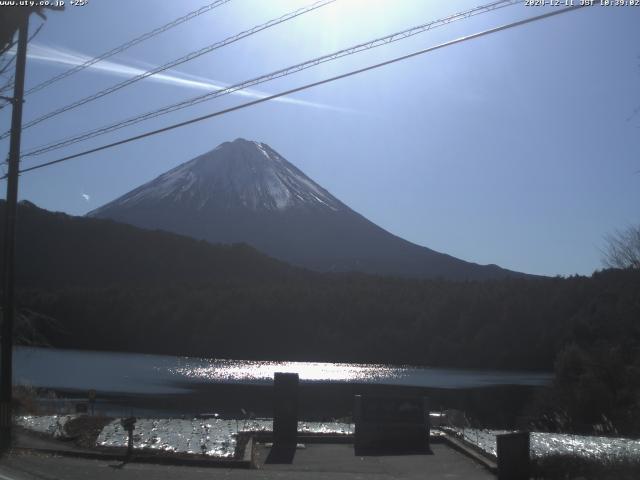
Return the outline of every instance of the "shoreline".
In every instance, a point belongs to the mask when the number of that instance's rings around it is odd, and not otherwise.
[[[13,347],[28,350],[45,350],[65,352],[72,352],[89,354],[128,355],[137,355],[147,357],[178,358],[183,359],[222,362],[246,362],[269,363],[312,363],[351,366],[380,366],[390,368],[429,369],[481,373],[503,373],[529,375],[553,376],[553,370],[532,368],[531,369],[500,367],[491,366],[487,367],[451,365],[435,365],[415,363],[402,363],[371,361],[365,361],[350,359],[335,360],[318,358],[307,359],[297,358],[254,358],[250,357],[244,358],[216,357],[193,353],[186,353],[180,352],[172,353],[168,351],[144,351],[124,349],[118,350],[106,348],[84,348],[77,346],[67,346],[31,345],[18,344]]]
[[[352,417],[354,395],[382,395],[421,396],[429,398],[430,411],[440,411],[450,409],[461,410],[472,421],[488,427],[501,428],[519,428],[518,422],[526,408],[538,393],[548,388],[517,385],[508,385],[450,389],[355,383],[303,382],[298,386],[299,418],[310,421],[326,421]],[[121,413],[129,415],[135,412],[140,416],[202,417],[217,414],[219,418],[272,417],[274,400],[272,384],[202,383],[180,384],[190,391],[183,393],[145,394],[121,392],[97,392],[95,407],[96,414]],[[55,408],[55,403],[86,403],[90,410],[86,391],[71,389],[53,389],[58,397],[48,401]]]

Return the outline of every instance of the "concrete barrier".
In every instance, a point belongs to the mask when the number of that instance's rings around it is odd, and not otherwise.
[[[428,400],[423,397],[356,395],[354,409],[355,430],[354,441],[355,455],[378,454],[429,453],[429,415]]]

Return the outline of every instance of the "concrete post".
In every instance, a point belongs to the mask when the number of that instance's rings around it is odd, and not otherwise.
[[[497,435],[498,480],[529,480],[530,474],[530,432],[515,432],[506,434]]]
[[[127,458],[131,458],[133,451],[134,442],[133,441],[133,433],[135,426],[136,421],[135,417],[129,417],[127,418],[121,419],[121,424],[128,433]]]
[[[298,405],[298,389],[299,377],[297,373],[274,373],[274,423],[273,427],[274,441],[274,445],[296,445],[297,441]]]

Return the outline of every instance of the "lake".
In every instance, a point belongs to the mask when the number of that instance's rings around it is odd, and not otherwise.
[[[85,391],[92,389],[106,393],[147,394],[173,394],[188,393],[205,385],[218,384],[269,385],[272,381],[274,372],[297,372],[302,383],[346,383],[446,389],[463,389],[509,385],[532,386],[545,386],[553,379],[551,374],[541,373],[400,366],[340,363],[226,360],[162,355],[51,349],[27,347],[14,347],[14,384],[70,391]]]

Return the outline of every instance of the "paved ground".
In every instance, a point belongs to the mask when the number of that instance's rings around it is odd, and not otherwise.
[[[48,436],[33,433],[21,428],[14,428],[13,433],[13,446],[19,447],[50,450],[77,451],[81,452],[90,450],[77,447],[73,442],[66,442],[46,437]]]
[[[467,479],[471,480],[494,479],[495,477],[478,464],[444,444],[432,444],[433,455],[370,456],[356,457],[351,444],[331,445],[313,444],[298,450],[291,465],[262,464],[269,450],[259,446],[256,450],[256,459],[259,467],[265,471],[278,472],[278,478],[285,473],[293,474],[292,478],[298,476],[304,478],[347,478],[351,479],[362,478],[399,479]]]
[[[260,445],[256,450],[256,458],[259,468],[255,470],[185,467],[130,463],[123,465],[118,462],[27,454],[12,454],[0,459],[0,480],[57,480],[66,479],[125,480],[143,478],[147,480],[204,479],[260,480],[265,479],[294,480],[344,479],[348,480],[365,479],[379,480],[428,478],[433,480],[446,479],[487,480],[495,478],[492,474],[463,455],[442,444],[432,445],[434,455],[383,456],[356,457],[353,453],[353,446],[348,444],[338,445],[314,444],[298,450],[291,465],[263,464],[270,450]]]

